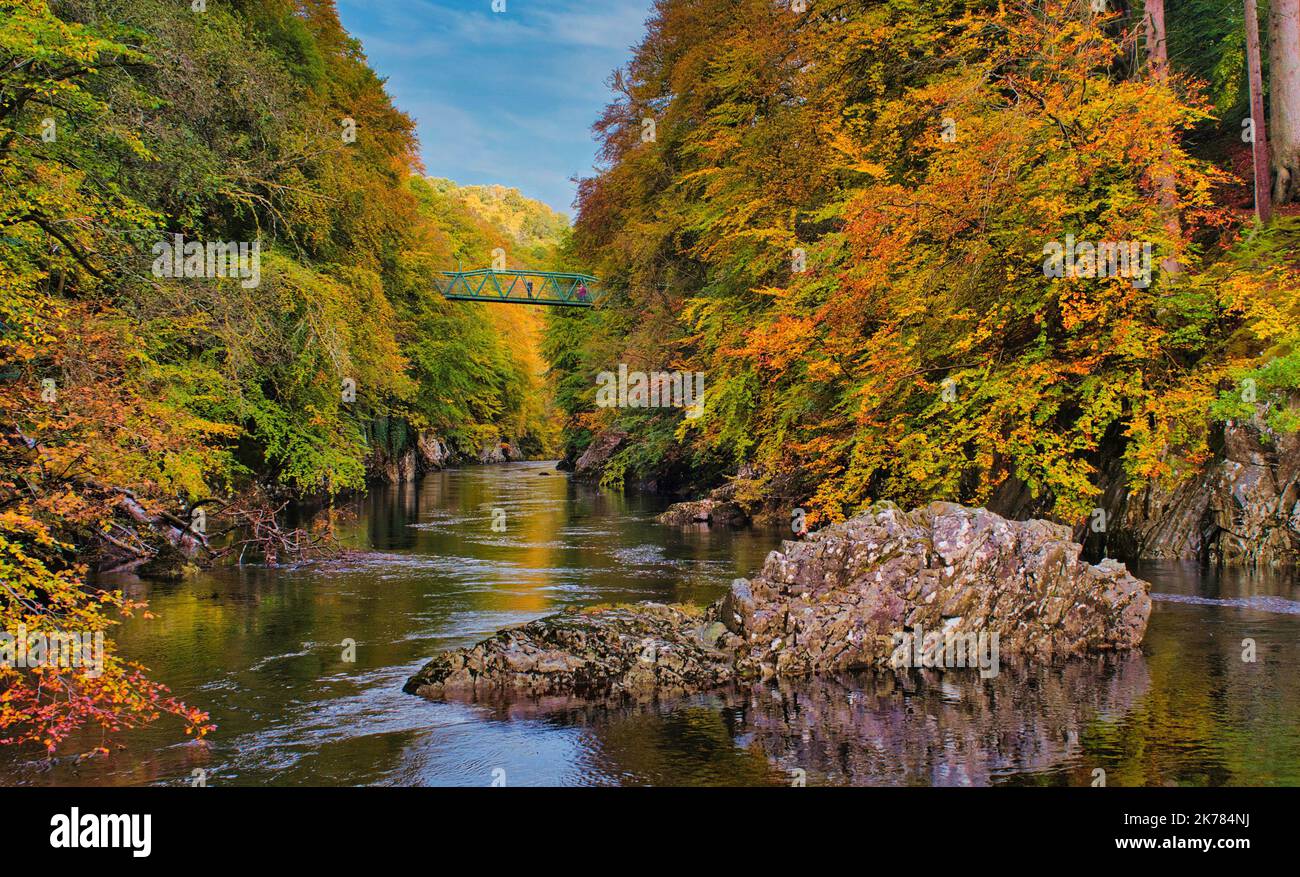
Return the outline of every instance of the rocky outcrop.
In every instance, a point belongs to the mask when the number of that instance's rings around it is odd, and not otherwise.
[[[753,477],[753,471],[742,468],[736,477],[728,479],[726,483],[712,490],[705,499],[675,503],[657,517],[659,523],[672,526],[683,526],[695,524],[711,524],[741,526],[750,522],[750,516],[744,505],[738,501],[741,485]]]
[[[704,499],[672,504],[658,519],[660,523],[677,526],[705,523],[738,526],[754,523],[766,525],[791,523],[791,510],[797,506],[796,497],[807,494],[808,486],[800,473],[793,471],[769,475],[753,465],[743,465],[722,484],[709,491]]]
[[[742,507],[734,502],[711,499],[697,501],[677,503],[671,506],[656,519],[662,524],[680,526],[698,523],[732,525],[740,525],[748,522],[748,517]]]
[[[464,695],[503,689],[514,693],[534,695],[574,695],[591,698],[625,694],[637,697],[658,692],[684,692],[713,686],[732,678],[730,656],[713,644],[727,632],[722,625],[708,619],[699,609],[650,603],[632,607],[620,607],[567,612],[502,631],[472,648],[442,653],[427,664],[404,688],[406,692],[429,696]]]
[[[1084,563],[1067,527],[1039,520],[1014,523],[982,509],[937,503],[908,513],[889,507],[828,528],[770,554],[758,577],[736,581],[727,595],[704,611],[652,604],[564,613],[501,632],[476,646],[439,655],[406,684],[406,691],[431,696],[477,696],[508,691],[535,695],[579,694],[640,696],[714,686],[733,679],[791,677],[911,663],[913,654],[927,667],[925,645],[960,643],[967,659],[991,645],[992,674],[1002,653],[1037,660],[1130,648],[1141,643],[1151,608],[1149,587],[1116,562]],[[922,645],[899,650],[912,637]]]
[[[397,453],[390,453],[382,447],[375,448],[367,461],[367,475],[370,480],[393,484],[412,482],[428,472],[445,468],[454,462],[454,454],[448,445],[435,434],[429,431],[417,433],[415,444]]]
[[[511,462],[525,459],[525,455],[512,444],[505,442],[498,442],[485,445],[480,449],[477,455],[477,462],[481,464],[491,464]]]
[[[431,471],[447,467],[453,459],[453,453],[451,449],[445,442],[430,431],[423,431],[418,434],[415,452],[418,467],[425,471]]]
[[[1155,481],[1119,485],[1107,506],[1111,512],[1111,546],[1121,554],[1149,559],[1199,560],[1229,564],[1276,565],[1300,563],[1300,435],[1274,432],[1265,424],[1266,411],[1262,405],[1252,419],[1223,423],[1213,428],[1211,446],[1215,454],[1208,464],[1169,486]]]
[[[736,664],[744,675],[797,675],[888,663],[903,633],[940,634],[951,639],[996,635],[1000,652],[1041,658],[1129,648],[1141,643],[1151,608],[1148,585],[1129,574],[1123,564],[1110,559],[1094,566],[1080,560],[1081,545],[1072,541],[1069,527],[1041,520],[1010,521],[985,510],[935,503],[908,513],[889,508],[825,529],[770,555],[761,572],[747,587],[737,585],[721,604],[721,620],[746,640]]]
[[[506,442],[496,442],[483,445],[475,456],[456,452],[433,432],[423,431],[415,435],[415,442],[395,454],[382,446],[375,447],[367,461],[368,480],[391,484],[410,483],[428,473],[462,463],[492,464],[523,460],[527,457],[516,445]]]
[[[580,480],[598,480],[601,476],[605,466],[617,451],[621,448],[628,438],[628,432],[618,428],[611,428],[598,433],[586,450],[575,462],[573,468],[573,477]]]

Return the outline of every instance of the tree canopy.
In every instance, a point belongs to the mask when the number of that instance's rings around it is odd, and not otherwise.
[[[740,472],[748,497],[781,492],[787,502],[809,505],[812,522],[841,518],[882,499],[909,506],[933,498],[983,504],[1009,483],[1025,487],[1040,513],[1078,522],[1099,500],[1103,453],[1118,446],[1130,477],[1172,477],[1205,458],[1210,405],[1230,405],[1251,373],[1271,392],[1285,388],[1292,342],[1297,286],[1284,255],[1298,240],[1294,216],[1258,231],[1240,208],[1232,145],[1240,150],[1241,45],[1229,23],[1213,21],[1211,40],[1192,43],[1191,32],[1214,13],[1204,4],[1175,12],[1174,75],[1156,76],[1149,67],[1140,9],[1099,12],[1076,0],[808,4],[807,11],[763,1],[660,0],[635,58],[613,79],[618,95],[598,124],[606,166],[581,184],[574,244],[622,294],[602,312],[555,319],[552,364],[561,372],[570,454],[578,453],[598,430],[617,425],[631,437],[606,470],[607,477],[700,485]],[[597,408],[592,375],[619,362],[703,371],[707,387],[704,417],[687,420],[679,411]],[[1152,281],[1098,272],[1050,277],[1047,253],[1070,242],[1151,245]]]

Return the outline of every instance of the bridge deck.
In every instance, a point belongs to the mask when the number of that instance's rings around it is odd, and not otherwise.
[[[443,279],[435,281],[435,287],[446,299],[559,306],[591,307],[595,303],[600,280],[587,274],[520,270],[479,269],[471,271],[443,272]]]

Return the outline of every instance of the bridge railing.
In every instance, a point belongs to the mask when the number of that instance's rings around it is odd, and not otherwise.
[[[601,280],[593,276],[579,273],[547,272],[522,269],[478,269],[469,271],[442,272],[442,279],[435,279],[435,287],[446,299],[562,306],[590,307],[596,303]]]

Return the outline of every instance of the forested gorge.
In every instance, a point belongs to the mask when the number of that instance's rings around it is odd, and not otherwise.
[[[535,345],[541,317],[446,301],[431,292],[435,271],[486,265],[499,248],[513,264],[545,267],[568,225],[562,216],[501,187],[474,188],[422,177],[411,119],[396,109],[328,0],[183,3],[168,0],[0,1],[0,411],[0,626],[7,630],[110,629],[116,614],[143,611],[119,593],[85,586],[86,565],[159,569],[217,550],[216,532],[232,525],[261,524],[266,559],[316,543],[316,534],[279,533],[275,512],[291,499],[326,497],[365,487],[368,462],[432,431],[459,457],[508,441],[540,456],[556,439]],[[109,645],[102,675],[0,668],[0,741],[55,746],[85,724],[112,730],[176,712],[195,734],[206,730],[204,715],[177,702]],[[257,242],[261,276],[176,276],[185,242]],[[191,532],[196,509],[211,521],[208,534]]]
[[[395,106],[329,0],[0,0],[0,628],[110,631],[118,615],[148,611],[89,574],[111,566],[173,572],[191,557],[219,560],[233,530],[255,528],[262,561],[328,544],[327,533],[289,530],[278,513],[289,503],[362,490],[386,461],[431,435],[462,460],[507,443],[532,457],[562,456],[569,467],[594,446],[610,451],[590,467],[607,489],[646,485],[683,495],[727,484],[751,514],[806,508],[810,526],[841,520],[884,499],[908,508],[933,499],[992,505],[1008,492],[1026,498],[1013,511],[1078,524],[1097,506],[1117,468],[1131,482],[1181,479],[1212,456],[1215,424],[1259,416],[1277,434],[1297,427],[1288,396],[1298,386],[1300,76],[1295,63],[1300,0],[1272,0],[1260,11],[1277,211],[1267,225],[1252,219],[1250,118],[1244,5],[1213,0],[1172,4],[1157,26],[1158,0],[859,0],[658,0],[632,61],[610,79],[617,98],[595,124],[602,164],[579,184],[575,223],[505,187],[462,187],[420,164],[413,120]],[[46,748],[170,716],[201,737],[212,723],[111,646],[103,674],[0,667],[0,741]],[[512,267],[591,271],[607,290],[598,307],[550,310],[444,301],[433,289],[438,271],[486,267],[501,250]],[[598,405],[599,375],[619,368],[703,374],[703,412]],[[1078,243],[1135,244],[1150,274],[1073,270]],[[212,245],[255,258],[256,272],[212,270]]]

